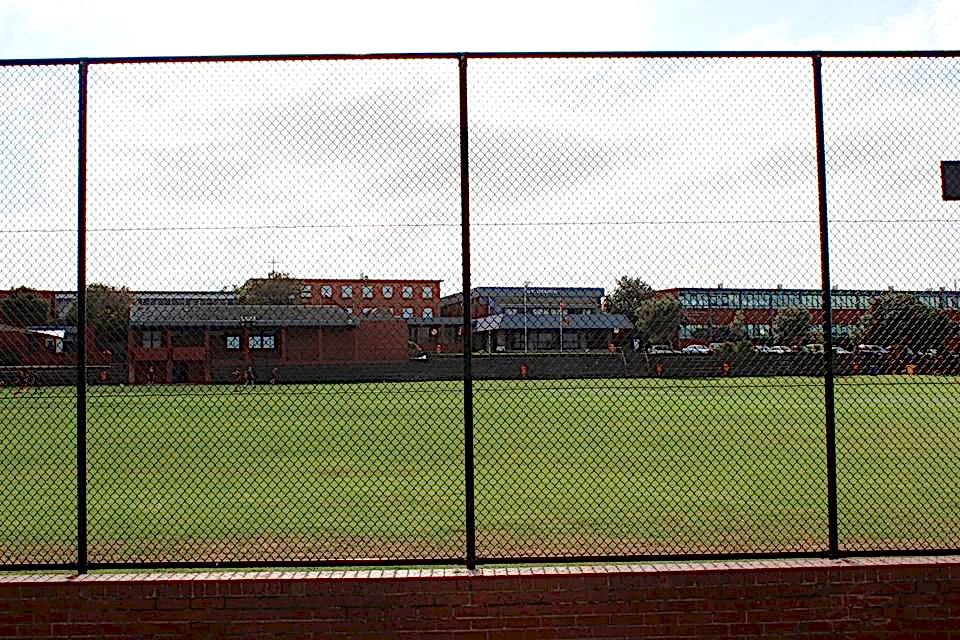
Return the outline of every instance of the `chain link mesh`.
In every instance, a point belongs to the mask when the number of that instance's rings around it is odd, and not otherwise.
[[[0,407],[0,565],[68,563],[76,558],[77,513],[76,492],[76,388],[37,386],[40,380],[60,385],[75,383],[76,335],[56,326],[57,290],[75,287],[77,274],[77,67],[65,65],[37,67],[0,67],[0,261]]]
[[[89,278],[130,292],[131,322],[108,327],[99,344],[116,353],[126,350],[126,386],[97,386],[90,397],[90,562],[248,562],[460,557],[463,549],[462,375],[454,366],[443,380],[420,380],[409,371],[407,304],[424,323],[424,308],[438,314],[441,289],[459,289],[459,191],[456,63],[431,61],[140,64],[90,67]]]
[[[958,60],[951,57],[823,57],[823,100],[832,316],[824,319],[814,76],[811,56],[665,56],[467,57],[471,288],[463,291],[458,58],[89,63],[86,183],[87,559],[92,566],[462,561],[474,533],[479,562],[649,556],[826,554],[830,549],[828,363],[835,373],[839,553],[956,549],[960,314],[953,230],[960,214],[941,192],[941,162],[960,159]],[[0,381],[0,568],[73,563],[78,557],[77,468],[78,66],[0,65]],[[464,430],[472,419],[476,530],[469,532]],[[473,413],[464,415],[464,308],[470,320]]]
[[[893,58],[825,60],[824,75],[832,278],[835,287],[870,291],[858,298],[855,312],[837,309],[837,320],[853,327],[846,346],[862,352],[859,374],[839,378],[837,390],[838,482],[841,542],[845,550],[957,548],[960,501],[956,486],[960,462],[957,434],[960,412],[957,322],[960,318],[956,234],[960,213],[955,202],[942,201],[940,162],[960,158],[958,59],[921,59]]]

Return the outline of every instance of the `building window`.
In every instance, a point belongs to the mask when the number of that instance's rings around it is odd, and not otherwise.
[[[745,292],[742,294],[743,308],[766,309],[770,307],[770,297],[768,293]]]
[[[144,348],[158,348],[162,347],[162,332],[159,330],[144,330],[142,333],[142,342]]]
[[[330,285],[322,285],[321,288],[321,296],[324,298],[332,298],[333,294],[333,287]]]
[[[512,351],[520,351],[524,350],[524,335],[522,331],[510,331],[508,334],[508,348]]]
[[[431,308],[424,308],[422,311],[422,317],[425,319],[433,318],[433,309]]]
[[[422,299],[431,299],[433,296],[433,287],[429,286],[423,286],[422,289]]]
[[[820,309],[822,305],[822,293],[805,293],[801,295],[801,306],[807,309]]]
[[[239,350],[241,346],[241,337],[234,335],[227,335],[226,338],[226,350]]]
[[[759,338],[771,336],[771,327],[767,324],[746,324],[745,326],[746,334],[752,338]]]
[[[402,297],[405,299],[411,299],[413,296],[413,286],[402,286]]]
[[[394,291],[393,285],[384,285],[382,288],[382,293],[383,297],[388,299],[392,298]]]
[[[352,298],[352,286],[348,285],[341,286],[341,298],[346,299]]]
[[[554,351],[559,349],[559,331],[534,331],[529,338],[531,342],[531,348],[536,351]]]
[[[252,335],[248,337],[248,346],[250,350],[275,350],[275,336],[272,334],[260,334],[258,335]]]
[[[412,307],[404,307],[402,313],[402,318],[406,319],[410,319],[414,317],[414,311]]]
[[[707,293],[683,292],[679,292],[679,301],[682,307],[692,309],[702,309],[709,308],[709,297]]]
[[[370,285],[366,285],[362,287],[362,294],[363,298],[368,299],[372,299],[374,296],[374,287]]]
[[[703,335],[707,329],[707,325],[703,324],[688,324],[684,325],[681,325],[679,329],[679,338],[689,339],[696,338]]]
[[[312,285],[303,285],[300,292],[300,297],[303,298],[308,298],[306,299],[312,298]]]
[[[771,295],[771,306],[775,309],[782,309],[790,307],[795,307],[800,305],[800,293],[785,293],[779,291]]]

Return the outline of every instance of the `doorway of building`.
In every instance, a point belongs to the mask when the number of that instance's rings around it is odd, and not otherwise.
[[[173,383],[187,383],[189,380],[189,365],[185,362],[174,362],[173,369]]]

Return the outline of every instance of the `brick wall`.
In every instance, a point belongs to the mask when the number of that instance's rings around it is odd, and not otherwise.
[[[727,563],[543,568],[485,569],[470,574],[464,569],[279,573],[167,574],[0,577],[0,637],[179,637],[450,638],[488,640],[498,638],[779,637],[802,638],[960,638],[960,558],[936,557],[893,559],[762,561]]]

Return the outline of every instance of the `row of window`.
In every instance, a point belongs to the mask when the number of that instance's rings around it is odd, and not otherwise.
[[[276,350],[276,336],[272,333],[263,333],[248,336],[248,350]],[[241,347],[241,336],[235,335],[225,336],[226,350],[239,350]]]
[[[415,317],[415,311],[413,307],[402,307],[400,318],[411,319]],[[421,314],[422,318],[429,319],[434,317],[433,309],[428,307],[421,310]],[[367,316],[371,315],[378,308],[370,307],[364,307],[362,310],[362,315]],[[380,310],[389,315],[393,315],[393,308],[385,307]],[[348,313],[353,310],[347,309]]]
[[[679,333],[680,338],[694,339],[701,337],[706,334],[711,327],[705,324],[688,324],[680,326]],[[744,329],[748,337],[753,338],[764,338],[772,335],[772,327],[768,324],[745,324]],[[847,336],[851,335],[854,329],[854,325],[833,324],[832,327],[832,332],[834,336]],[[718,328],[716,324],[712,328]]]
[[[684,308],[695,309],[727,308],[736,309],[777,309],[798,306],[810,309],[817,309],[822,307],[822,297],[820,292],[739,292],[717,291],[715,292],[680,292],[679,301]],[[831,305],[836,309],[869,309],[877,294],[856,294],[832,292]],[[938,292],[921,292],[913,295],[921,302],[936,308],[960,309],[960,296]]]
[[[527,307],[526,311],[528,315],[537,316],[544,316],[561,315],[561,310],[557,307]],[[573,309],[564,309],[563,312],[566,315],[591,315],[598,312],[593,309],[575,308]],[[503,311],[507,315],[524,315],[524,306],[518,307],[504,307]]]
[[[373,299],[375,295],[375,285],[362,285],[360,294],[363,299]],[[353,299],[354,289],[353,285],[341,285],[339,293],[341,299]],[[334,298],[334,285],[321,285],[319,289],[321,298]],[[401,298],[410,299],[414,298],[415,288],[411,286],[401,286],[400,291]],[[419,291],[422,299],[432,299],[434,295],[434,286],[422,286]],[[395,293],[395,287],[391,285],[383,285],[380,292],[383,298],[392,299]],[[313,286],[308,284],[303,286],[301,290],[301,298],[313,298]]]

